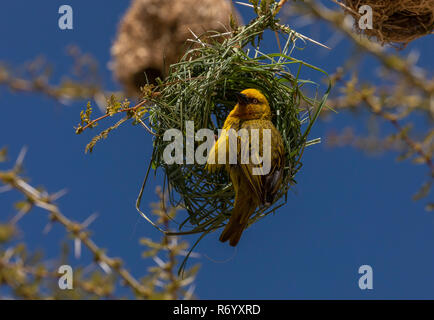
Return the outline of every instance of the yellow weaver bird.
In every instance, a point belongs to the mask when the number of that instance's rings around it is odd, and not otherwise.
[[[270,205],[279,189],[282,181],[284,165],[285,165],[284,145],[280,134],[271,121],[271,112],[268,101],[262,93],[255,89],[247,89],[237,94],[238,102],[226,118],[221,135],[210,151],[206,167],[209,172],[214,172],[224,167],[232,182],[235,193],[234,207],[228,222],[220,237],[220,241],[224,242],[228,240],[231,246],[236,246],[244,230],[247,226],[250,217],[259,205]],[[253,159],[247,162],[242,160],[243,144],[248,143],[247,150],[251,152],[254,141],[260,148],[258,156],[269,156],[270,164],[269,170],[263,174],[254,174],[254,168],[258,168],[258,162],[253,163]],[[247,141],[242,139],[239,133],[236,142],[236,164],[232,164],[227,161],[231,146],[228,132],[233,128],[237,133],[244,128],[249,133]],[[268,129],[272,138],[268,140],[271,145],[267,150],[263,129]],[[220,163],[218,154],[219,150],[225,152],[225,164]],[[258,133],[256,137],[252,134],[253,130]],[[259,146],[253,139],[259,139]],[[272,154],[265,155],[266,151]]]

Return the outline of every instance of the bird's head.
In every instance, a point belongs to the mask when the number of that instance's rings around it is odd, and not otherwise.
[[[268,102],[266,98],[259,90],[255,89],[246,89],[241,92],[236,94],[237,96],[238,102],[232,111],[232,115],[242,119],[265,119],[271,117],[271,111]]]

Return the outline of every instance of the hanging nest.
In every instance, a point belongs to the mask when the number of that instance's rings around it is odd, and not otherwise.
[[[374,37],[383,44],[386,43],[398,43],[405,45],[415,39],[432,33],[434,29],[434,0],[343,0],[343,4],[350,10],[347,10],[356,20],[355,26],[358,31],[365,34],[369,37]],[[358,22],[361,16],[358,12],[361,5],[368,5],[372,8],[373,18],[373,29],[368,29],[360,30]]]
[[[185,42],[191,35],[189,29],[199,35],[208,30],[214,30],[224,33],[229,27],[229,18],[232,13],[236,20],[238,16],[229,0],[134,0],[120,24],[118,34],[111,50],[113,58],[113,68],[115,76],[124,87],[128,95],[136,96],[140,95],[140,87],[148,83],[154,83],[156,78],[164,78],[170,65],[178,61],[185,50]]]
[[[193,40],[196,45],[186,52],[180,62],[171,66],[167,79],[154,87],[148,85],[149,92],[144,91],[145,97],[149,102],[146,118],[155,134],[151,168],[162,168],[165,178],[165,187],[169,192],[170,203],[174,206],[182,206],[189,215],[179,226],[180,232],[170,234],[188,234],[201,233],[198,241],[210,232],[225,225],[233,207],[234,191],[230,180],[225,172],[209,173],[202,164],[167,164],[163,158],[164,150],[173,141],[164,141],[163,136],[168,129],[179,129],[186,137],[186,121],[194,121],[195,131],[204,128],[213,129],[216,135],[223,125],[225,119],[236,103],[235,94],[247,88],[259,88],[269,101],[273,116],[273,122],[284,140],[286,160],[281,188],[271,206],[260,206],[250,218],[249,225],[275,211],[286,203],[288,190],[296,183],[295,176],[302,166],[301,157],[306,146],[317,143],[319,139],[308,141],[307,137],[324,104],[330,88],[320,100],[306,96],[302,91],[302,87],[313,84],[317,90],[317,85],[310,81],[302,81],[299,77],[301,69],[308,68],[321,72],[325,72],[302,61],[290,57],[290,51],[298,35],[288,28],[277,25],[272,10],[267,11],[263,9],[260,16],[245,27],[240,27],[221,43],[213,40],[218,34],[211,32]],[[265,29],[270,29],[281,33],[288,39],[281,52],[264,54],[259,51],[259,42]],[[137,208],[148,221],[154,224],[140,209],[140,204],[149,170],[137,201]],[[198,141],[195,146],[195,150],[202,142]]]

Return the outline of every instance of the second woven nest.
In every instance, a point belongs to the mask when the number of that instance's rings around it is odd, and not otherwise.
[[[113,70],[116,77],[123,86],[129,96],[140,96],[140,87],[147,83],[154,83],[156,78],[164,78],[167,74],[169,66],[179,60],[186,48],[186,40],[192,37],[192,32],[199,35],[209,30],[213,30],[224,33],[228,31],[230,14],[239,22],[240,19],[230,0],[133,0],[130,7],[121,21],[116,39],[111,50],[113,58]]]
[[[370,37],[375,37],[380,43],[397,43],[405,45],[415,39],[432,33],[434,29],[434,0],[343,0],[343,4],[351,10],[347,10],[357,21],[362,16],[358,12],[359,8],[364,5],[368,5],[372,8],[373,18],[373,29],[367,29],[361,30],[356,22],[356,27],[360,33],[363,33]]]

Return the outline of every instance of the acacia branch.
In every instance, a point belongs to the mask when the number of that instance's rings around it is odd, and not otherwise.
[[[403,132],[403,128],[396,118],[384,112],[378,104],[374,101],[372,97],[368,96],[363,96],[363,100],[367,105],[373,113],[389,121],[395,128],[399,133]],[[431,171],[431,176],[434,177],[434,165],[431,156],[425,152],[420,144],[412,140],[407,134],[403,134],[402,139],[408,146],[412,150],[423,158],[425,163],[427,164]]]
[[[40,269],[29,266],[24,265],[22,262],[18,263],[18,262],[13,263],[7,259],[0,257],[0,271],[5,270],[13,270],[27,276],[29,276],[40,279],[57,281],[59,277],[59,273],[56,271],[48,271],[44,269]],[[12,289],[17,292],[16,294],[26,299],[32,300],[49,299],[54,299],[50,296],[41,296],[38,294],[30,292],[27,290],[20,290],[22,285],[29,285],[22,283],[16,283],[12,281],[7,277],[4,278],[6,284]],[[95,295],[99,297],[110,297],[110,295],[104,292],[101,288],[83,281],[79,281],[74,278],[74,287],[76,285],[84,291],[89,294]]]
[[[133,277],[128,270],[122,267],[122,260],[118,258],[112,258],[106,255],[103,250],[96,245],[90,237],[88,231],[80,224],[72,221],[62,214],[58,207],[50,201],[50,197],[46,195],[30,185],[20,177],[15,169],[8,171],[0,171],[0,181],[5,184],[19,191],[27,197],[31,203],[49,212],[51,221],[60,223],[74,238],[78,239],[93,253],[95,261],[98,263],[104,263],[117,272],[121,278],[125,281],[126,285],[130,287],[136,294],[144,298],[148,298],[150,296],[150,292]]]

